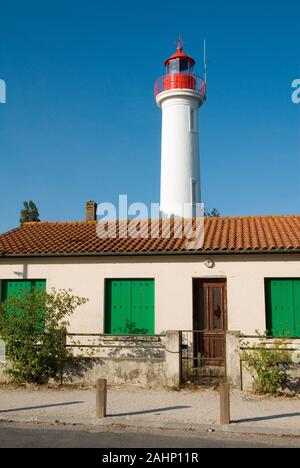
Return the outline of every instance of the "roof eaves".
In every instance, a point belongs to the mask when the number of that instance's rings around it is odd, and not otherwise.
[[[86,257],[131,257],[168,256],[191,256],[196,255],[200,256],[223,255],[253,255],[257,254],[261,255],[263,254],[267,255],[274,254],[300,254],[300,248],[296,248],[294,249],[262,249],[240,250],[206,250],[174,251],[160,251],[136,252],[138,251],[130,252],[95,252],[69,253],[11,253],[9,254],[0,252],[0,258],[47,258]]]

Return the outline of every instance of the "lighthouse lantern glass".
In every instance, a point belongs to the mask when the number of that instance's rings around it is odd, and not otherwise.
[[[167,65],[167,74],[169,75],[180,74],[178,73],[185,74],[192,74],[193,72],[193,65],[189,60],[181,58],[177,58],[177,59],[170,60],[170,61]]]
[[[169,62],[167,66],[167,74],[171,75],[174,74],[178,74],[179,72],[179,59],[174,59]]]
[[[180,73],[187,73],[189,74],[193,72],[193,66],[188,60],[180,59]]]

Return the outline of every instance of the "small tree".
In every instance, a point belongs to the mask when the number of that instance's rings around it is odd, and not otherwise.
[[[11,376],[14,380],[40,383],[51,378],[57,380],[61,378],[63,369],[69,361],[73,359],[72,354],[65,344],[66,335],[69,324],[69,318],[78,306],[86,303],[88,299],[73,296],[70,290],[53,290],[49,293],[34,288],[32,291],[24,293],[19,297],[8,299],[0,305],[0,338],[5,342],[8,364],[5,369],[7,374]]]
[[[38,222],[40,221],[39,216],[39,212],[37,207],[33,201],[32,200],[28,202],[26,200],[23,204],[23,208],[20,213],[20,224],[22,225],[26,222]]]

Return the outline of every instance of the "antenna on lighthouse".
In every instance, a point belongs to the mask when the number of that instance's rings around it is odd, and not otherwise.
[[[182,52],[183,44],[183,42],[182,37],[180,33],[178,33],[177,36],[177,50],[181,52]]]
[[[204,39],[204,77],[205,85],[207,85],[207,50],[206,39]]]

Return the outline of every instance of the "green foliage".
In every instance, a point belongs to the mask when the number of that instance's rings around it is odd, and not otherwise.
[[[242,361],[244,361],[247,368],[253,378],[253,392],[260,394],[269,394],[274,395],[278,394],[280,390],[287,382],[287,368],[286,364],[289,360],[289,354],[285,348],[285,341],[281,339],[277,339],[271,343],[262,335],[259,335],[259,342],[255,344],[242,340],[240,353]]]
[[[26,222],[38,222],[40,221],[39,216],[39,212],[37,207],[33,201],[29,201],[28,203],[27,201],[23,203],[23,208],[20,213],[21,217],[20,218],[20,224],[22,225]]]
[[[218,209],[214,208],[214,209],[206,211],[205,212],[204,216],[207,218],[220,217],[220,211]]]
[[[64,367],[73,359],[70,349],[65,346],[66,335],[69,324],[68,318],[73,314],[77,307],[88,302],[83,298],[73,296],[70,290],[52,290],[49,294],[45,291],[34,288],[31,292],[26,292],[19,297],[11,298],[0,305],[0,338],[6,343],[6,353],[9,364],[5,370],[14,380],[39,383],[46,381],[50,378],[57,380],[61,379]]]

